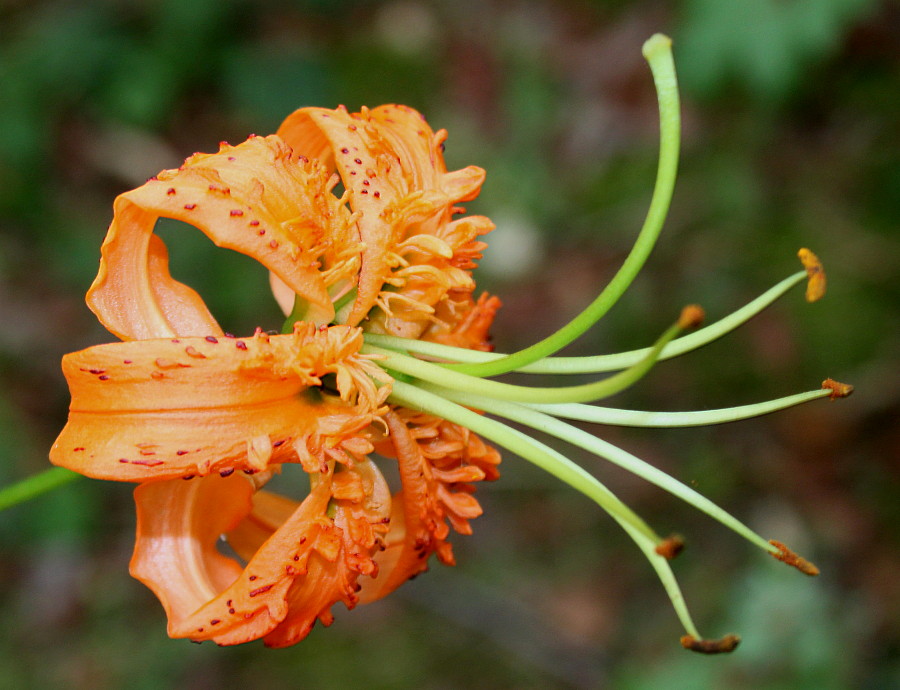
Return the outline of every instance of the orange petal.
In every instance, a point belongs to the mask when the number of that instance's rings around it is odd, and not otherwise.
[[[214,550],[218,536],[250,511],[250,483],[239,476],[224,478],[212,476],[193,482],[155,482],[142,485],[136,491],[138,510],[138,535],[130,572],[155,592],[165,607],[169,620],[168,632],[171,637],[189,637],[196,640],[211,639],[220,644],[237,644],[261,637],[273,630],[288,615],[287,595],[296,578],[303,575],[311,553],[317,549],[327,549],[335,534],[334,522],[325,516],[330,490],[329,482],[320,482],[275,534],[266,541],[243,570],[233,561],[231,581],[212,582],[211,570],[222,557]],[[231,510],[229,526],[216,516],[236,500],[238,495],[243,504],[243,511]]]
[[[357,602],[357,580],[360,575],[372,575],[377,571],[371,555],[376,543],[376,535],[387,530],[386,520],[390,512],[390,495],[386,482],[373,462],[359,459],[354,465],[332,476],[332,501],[335,513],[334,523],[337,528],[327,542],[330,548],[323,548],[324,542],[304,561],[305,575],[296,578],[287,595],[288,615],[264,639],[268,646],[280,647],[296,643],[306,636],[318,619],[328,626],[332,619],[330,607],[340,600],[351,609]],[[289,499],[260,490],[254,497],[252,513],[227,535],[228,541],[238,554],[251,562],[257,549],[289,519],[297,504]],[[338,493],[347,493],[350,486],[356,487],[352,498],[340,498]]]
[[[251,338],[181,338],[123,342],[98,346],[64,356],[63,368],[72,393],[69,421],[51,450],[51,462],[95,478],[137,481],[233,472],[236,468],[250,473],[266,469],[267,465],[295,459],[292,443],[316,433],[345,427],[347,417],[366,419],[366,412],[339,401],[325,402],[314,392],[301,396],[303,391],[319,383],[319,376],[341,369],[375,365],[354,362],[362,337],[343,326],[320,331],[311,326],[307,331],[277,336],[258,335]]]
[[[170,634],[197,609],[229,586],[241,576],[242,568],[236,561],[219,553],[216,547],[220,534],[231,529],[250,511],[252,484],[242,476],[235,475],[227,478],[213,476],[186,482],[180,480],[146,483],[136,488],[137,526],[135,550],[130,565],[131,574],[151,589],[162,603],[168,617]]]
[[[115,215],[102,248],[101,268],[86,300],[107,328],[122,339],[140,339],[178,335],[222,334],[197,293],[169,276],[164,245],[152,232],[159,217],[185,221],[203,231],[215,244],[252,256],[271,270],[297,294],[332,314],[331,302],[319,272],[318,257],[331,236],[343,236],[349,213],[330,192],[329,174],[318,164],[290,159],[290,151],[277,136],[250,139],[235,147],[223,145],[217,155],[194,154],[180,169],[164,171],[140,187],[118,197],[114,206]]]
[[[260,490],[255,493],[252,498],[252,512],[233,529],[227,532],[227,538],[228,544],[243,561],[249,562],[263,543],[294,513],[300,503],[289,498],[268,491]]]
[[[484,176],[483,170],[473,167],[447,174],[442,154],[443,132],[435,135],[418,112],[405,106],[387,105],[352,115],[344,109],[303,108],[289,116],[277,132],[294,150],[295,154],[318,158],[322,162],[336,167],[350,196],[350,207],[361,215],[358,221],[359,237],[364,246],[356,299],[347,320],[352,325],[359,323],[376,304],[385,284],[401,261],[397,253],[398,245],[413,233],[437,234],[437,229],[449,222],[455,203],[476,197]]]
[[[447,540],[449,532],[447,521],[460,533],[471,534],[468,520],[481,515],[481,507],[470,494],[471,486],[465,482],[496,478],[499,455],[468,430],[430,416],[398,409],[384,416],[390,432],[389,442],[379,447],[380,453],[396,456],[403,489],[394,496],[389,532],[385,538],[385,550],[374,556],[379,568],[378,578],[364,581],[360,596],[362,602],[370,602],[385,596],[411,577],[427,569],[430,553],[436,553],[442,562],[451,566],[454,562],[451,545]],[[473,453],[469,455],[470,442]]]
[[[338,498],[332,488],[335,522],[341,534],[340,550],[331,561],[319,554],[309,560],[309,570],[305,579],[296,581],[288,596],[290,611],[284,621],[265,638],[266,645],[274,647],[283,647],[300,641],[308,634],[317,619],[329,626],[333,619],[330,609],[335,602],[343,601],[348,608],[353,608],[360,600],[357,593],[362,587],[358,582],[361,575],[374,577],[378,571],[372,556],[381,535],[386,531],[391,509],[389,489],[377,467],[370,460],[362,460],[334,475],[335,482],[343,474],[346,478],[344,484],[358,484],[363,492],[356,500]]]
[[[455,324],[450,328],[435,325],[424,333],[423,339],[453,346],[485,351],[491,351],[493,347],[490,342],[489,332],[497,311],[501,305],[499,298],[483,293],[476,303],[469,294],[455,303],[449,299],[442,305],[445,310],[456,309],[455,313],[450,314],[441,319],[441,324]]]

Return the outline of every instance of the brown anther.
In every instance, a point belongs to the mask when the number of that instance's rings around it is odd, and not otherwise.
[[[733,634],[728,634],[719,639],[698,639],[690,635],[686,635],[682,636],[680,641],[682,646],[688,650],[704,654],[715,654],[732,652],[740,644],[740,636]]]
[[[704,310],[698,305],[687,305],[682,311],[677,323],[680,329],[687,330],[697,328],[703,323],[705,316]]]
[[[821,298],[826,293],[826,277],[823,265],[816,255],[806,248],[801,248],[798,252],[798,256],[807,273],[808,281],[806,292],[806,300],[809,302],[814,302]]]
[[[784,544],[775,540],[770,540],[769,543],[778,549],[780,553],[771,553],[773,557],[797,569],[804,574],[811,576],[817,576],[820,572],[818,568],[814,564],[798,555],[791,550]]]
[[[841,383],[829,378],[822,382],[821,388],[831,390],[830,400],[834,400],[847,397],[853,392],[854,388],[853,385]]]
[[[656,553],[671,561],[682,552],[685,546],[685,542],[680,535],[672,535],[662,540],[655,548]]]

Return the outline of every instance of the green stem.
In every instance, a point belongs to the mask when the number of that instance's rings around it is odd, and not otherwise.
[[[0,510],[4,510],[37,497],[54,489],[64,485],[81,476],[65,468],[53,467],[19,481],[13,484],[0,489]]]
[[[591,499],[614,519],[632,538],[656,570],[683,626],[689,634],[699,637],[667,560],[654,550],[662,541],[646,523],[589,473],[550,447],[504,425],[438,396],[405,383],[395,381],[389,402],[431,414],[466,427],[538,466]]]
[[[653,74],[659,103],[661,140],[657,176],[649,209],[644,224],[632,249],[622,266],[607,286],[581,314],[547,338],[525,349],[494,361],[477,364],[448,364],[446,368],[476,376],[493,376],[519,369],[526,365],[552,355],[576,339],[602,318],[624,293],[642,268],[655,244],[664,223],[672,197],[677,170],[680,144],[680,110],[678,90],[670,39],[657,33],[646,42],[643,51]]]
[[[793,287],[808,278],[805,271],[800,271],[781,281],[753,300],[729,315],[692,333],[677,338],[663,348],[658,359],[665,360],[679,356],[717,340],[748,321],[773,303]],[[544,374],[565,374],[598,373],[623,369],[633,365],[648,354],[650,347],[615,354],[578,357],[548,357],[515,370],[523,373]],[[365,338],[367,343],[396,351],[413,353],[454,362],[480,363],[497,361],[510,355],[482,352],[428,342],[390,336],[366,333]]]

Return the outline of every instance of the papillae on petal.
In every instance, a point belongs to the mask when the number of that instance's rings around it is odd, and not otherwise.
[[[371,462],[364,460],[333,475],[330,470],[314,479],[311,492],[301,503],[264,491],[253,494],[254,486],[245,476],[212,476],[190,482],[166,481],[143,484],[135,492],[138,514],[137,540],[130,571],[156,593],[167,612],[170,636],[214,641],[220,644],[237,644],[262,637],[268,646],[285,646],[301,641],[319,619],[327,626],[332,621],[331,606],[342,600],[350,609],[357,603],[358,577],[376,575],[377,568],[371,556],[376,549],[390,511],[390,497],[384,480]],[[227,533],[230,544],[247,563],[245,567],[218,552],[216,547],[221,533]],[[333,518],[327,510],[332,503]]]
[[[240,471],[252,473],[285,461],[298,461],[293,447],[308,438],[337,435],[337,439],[370,423],[390,388],[386,381],[379,390],[368,372],[387,380],[391,378],[357,352],[363,341],[359,330],[340,326],[324,329],[301,323],[294,334],[271,336],[261,333],[249,338],[173,338],[104,344],[65,356],[62,366],[72,393],[69,420],[50,452],[51,461],[90,477],[128,481],[145,481]],[[321,393],[321,376],[339,374],[341,390],[332,395]]]
[[[479,216],[452,221],[453,214],[462,210],[455,205],[477,197],[485,172],[474,166],[448,174],[441,151],[446,132],[434,133],[418,112],[405,106],[387,105],[351,114],[344,109],[303,108],[288,117],[277,132],[292,147],[295,155],[315,158],[338,171],[349,195],[350,208],[358,215],[357,225],[363,246],[357,296],[346,322],[353,325],[362,321],[376,305],[382,307],[389,322],[381,330],[405,337],[417,337],[426,326],[436,304],[454,290],[470,291],[475,288],[460,256],[473,255],[469,250],[475,236],[494,228],[488,219]]]
[[[360,596],[364,603],[376,600],[388,594],[409,579],[427,569],[430,555],[434,552],[444,564],[455,564],[451,545],[448,540],[450,525],[459,533],[470,534],[469,520],[481,515],[481,507],[471,494],[474,490],[471,483],[498,478],[499,454],[467,429],[431,416],[406,410],[395,410],[384,416],[391,435],[377,449],[381,454],[396,458],[403,488],[394,496],[389,531],[384,540],[385,549],[374,557],[380,571],[377,579],[364,581]]]
[[[217,245],[247,254],[266,266],[297,294],[317,306],[327,320],[333,312],[319,257],[328,252],[337,255],[349,250],[358,254],[354,231],[350,229],[350,213],[331,192],[335,182],[324,167],[313,161],[291,158],[290,150],[279,137],[254,137],[237,146],[222,145],[218,154],[194,154],[180,169],[164,171],[140,187],[119,196],[114,205],[114,217],[103,244],[100,270],[86,298],[90,307],[111,332],[125,340],[182,335],[221,335],[221,330],[197,293],[170,277],[166,246],[153,232],[158,218],[169,218],[189,223],[202,231]]]

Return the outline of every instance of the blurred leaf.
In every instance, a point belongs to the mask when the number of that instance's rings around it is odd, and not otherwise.
[[[700,0],[686,0],[676,50],[680,79],[687,91],[707,96],[727,85],[737,84],[767,100],[779,100],[798,84],[809,64],[836,49],[847,27],[875,5],[875,0]]]

